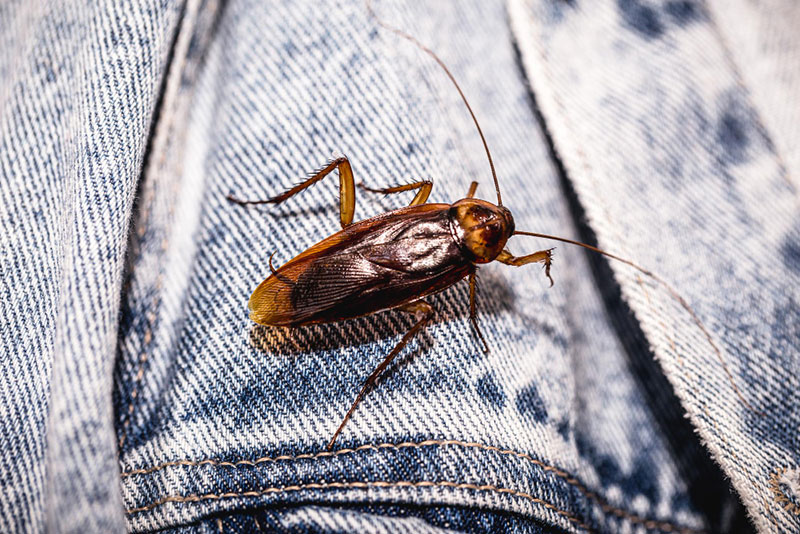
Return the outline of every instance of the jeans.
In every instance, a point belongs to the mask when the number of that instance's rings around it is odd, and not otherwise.
[[[479,268],[478,321],[491,349],[486,355],[470,326],[468,286],[463,282],[429,299],[437,318],[403,352],[356,410],[332,452],[324,448],[366,378],[412,325],[413,318],[394,310],[344,322],[291,329],[257,326],[248,319],[247,297],[270,272],[269,257],[278,266],[338,229],[337,180],[331,177],[279,206],[238,207],[224,197],[268,198],[340,153],[349,156],[356,179],[375,189],[427,178],[434,182],[431,202],[455,202],[478,179],[478,196],[494,202],[491,174],[475,126],[443,70],[416,46],[379,26],[361,1],[158,0],[127,2],[14,2],[0,5],[0,348],[1,532],[586,532],[796,532],[800,527],[800,220],[800,105],[800,9],[792,2],[518,0],[421,3],[375,1],[375,13],[436,51],[458,80],[481,122],[497,168],[504,201],[520,229],[580,239],[644,266],[667,285],[625,264],[557,243],[552,289],[540,268],[492,264]],[[357,190],[357,220],[407,205],[412,193],[384,196]],[[513,237],[508,248],[517,255],[555,246],[540,239]]]

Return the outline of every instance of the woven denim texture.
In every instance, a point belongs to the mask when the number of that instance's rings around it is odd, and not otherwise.
[[[111,395],[123,270],[129,220],[160,85],[180,11],[178,2],[107,3],[18,1],[0,5],[0,211],[1,313],[2,375],[0,390],[3,506],[0,515],[0,530],[5,532],[44,531],[109,532],[124,529],[118,477],[119,468]]]
[[[142,4],[12,3],[0,7],[0,224],[2,228],[0,423],[1,479],[0,531],[349,532],[724,532],[747,527],[739,500],[759,532],[792,532],[800,528],[798,491],[800,227],[797,221],[797,122],[798,10],[787,3],[755,7],[747,3],[534,1],[435,3],[375,2],[378,14],[437,51],[461,83],[485,130],[517,228],[591,240],[660,274],[689,302],[721,351],[721,361],[688,313],[661,285],[630,269],[558,244],[552,289],[539,268],[492,265],[480,269],[478,319],[493,351],[486,356],[469,326],[466,283],[431,298],[438,315],[357,409],[332,454],[323,449],[365,378],[413,322],[395,311],[337,324],[288,330],[255,326],[247,317],[248,294],[269,273],[268,256],[280,264],[338,229],[337,180],[333,176],[278,207],[233,206],[224,195],[263,199],[282,191],[335,155],[348,155],[357,180],[379,188],[424,178],[435,181],[431,202],[451,202],[463,197],[472,179],[482,182],[477,195],[494,201],[488,165],[473,124],[449,81],[428,55],[377,25],[361,2],[214,1]],[[358,191],[357,220],[408,204],[411,194],[385,197]],[[518,236],[508,246],[517,255],[554,245]]]
[[[798,132],[796,124],[784,119],[797,111],[797,43],[786,25],[800,17],[797,5],[726,3],[666,2],[662,4],[627,1],[594,6],[590,12],[571,5],[558,12],[557,21],[544,23],[554,13],[539,2],[511,1],[510,12],[527,71],[545,117],[559,116],[548,124],[591,225],[602,246],[618,249],[667,275],[711,330],[723,353],[717,356],[687,314],[675,308],[675,300],[623,267],[611,265],[664,370],[706,445],[731,479],[760,531],[792,531],[798,529],[798,516],[771,481],[778,470],[797,467],[800,444],[798,426],[800,351],[798,183]],[[602,62],[612,52],[618,59],[613,65]]]

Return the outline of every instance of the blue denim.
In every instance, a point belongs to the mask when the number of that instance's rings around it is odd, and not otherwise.
[[[479,269],[478,320],[492,351],[485,355],[469,323],[467,285],[462,283],[431,298],[437,318],[403,353],[355,412],[332,452],[324,449],[363,381],[414,322],[394,310],[346,322],[293,329],[256,326],[248,319],[247,297],[269,273],[268,257],[281,264],[338,229],[338,182],[333,176],[279,206],[241,207],[224,197],[265,198],[282,191],[335,154],[347,153],[358,181],[380,188],[421,179],[434,180],[431,202],[454,202],[478,179],[478,196],[494,201],[488,164],[474,126],[449,80],[428,55],[378,25],[360,1],[162,0],[158,2],[8,2],[0,6],[0,298],[2,363],[0,375],[0,532],[657,532],[797,532],[800,528],[800,222],[800,105],[800,9],[787,0],[754,6],[749,2],[519,0],[457,3],[375,2],[376,13],[435,50],[457,77],[480,120],[496,163],[505,202],[519,228],[589,241],[651,270],[676,291],[623,264],[558,244],[552,289],[540,268],[492,264]],[[357,220],[407,205],[411,194],[383,196],[357,190]],[[542,240],[514,236],[508,247],[516,255],[554,246]]]

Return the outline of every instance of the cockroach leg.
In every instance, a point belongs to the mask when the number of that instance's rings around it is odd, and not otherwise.
[[[230,201],[242,205],[263,204],[267,203],[278,204],[321,180],[336,168],[339,172],[340,184],[340,219],[342,228],[351,224],[354,218],[355,204],[355,191],[354,180],[351,166],[346,156],[341,156],[331,161],[321,168],[311,174],[309,178],[283,193],[265,200],[241,200],[229,195],[225,197]]]
[[[414,206],[424,204],[427,200],[432,190],[433,183],[428,180],[423,180],[408,184],[386,188],[379,188],[377,189],[368,187],[361,182],[357,185],[363,189],[370,192],[377,193],[389,194],[407,191],[417,189],[419,190],[409,205],[410,206]]]
[[[380,376],[402,350],[420,330],[422,330],[434,315],[435,311],[431,305],[424,301],[421,300],[406,304],[397,308],[399,310],[414,314],[417,321],[407,333],[403,337],[386,357],[375,369],[369,376],[364,383],[358,395],[331,439],[327,446],[327,450],[332,450],[335,442],[358,405],[366,394],[372,387]]]
[[[295,286],[296,283],[279,273],[277,269],[274,268],[273,262],[273,258],[277,251],[274,251],[270,256],[268,262],[270,270],[273,276],[277,278],[285,284],[291,287]]]
[[[277,251],[274,251],[270,256],[268,262],[270,270],[272,274],[277,276],[278,274],[276,269],[274,268],[273,263],[273,258]]]
[[[496,260],[508,265],[517,266],[522,266],[530,263],[539,262],[543,263],[545,268],[545,273],[550,281],[550,286],[552,287],[554,283],[552,278],[550,275],[550,269],[552,261],[552,254],[553,248],[540,251],[520,257],[513,256],[508,250],[504,250],[497,256]]]
[[[490,351],[489,347],[482,332],[479,327],[477,320],[476,292],[477,280],[477,274],[474,272],[469,275],[469,287],[470,309],[470,313],[469,318],[475,330],[483,345],[485,354],[488,354]]]
[[[472,181],[467,194],[465,198],[473,198],[477,189],[478,185],[478,181]]]

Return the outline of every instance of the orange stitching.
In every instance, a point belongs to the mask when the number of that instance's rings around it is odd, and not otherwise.
[[[138,363],[138,369],[133,382],[134,386],[131,392],[131,398],[127,408],[128,416],[122,425],[122,429],[118,443],[121,450],[127,438],[127,430],[132,420],[135,409],[135,402],[139,394],[139,390],[145,369],[144,365],[148,360],[149,356],[147,350],[150,346],[153,337],[152,333],[154,324],[157,318],[154,312],[150,311],[147,315],[148,326],[145,331],[143,337],[143,346]],[[157,277],[155,285],[156,296],[153,301],[152,307],[156,310],[160,301],[160,292],[163,285],[164,273],[162,270]],[[165,253],[169,243],[164,239],[161,244],[159,252],[161,254]],[[174,205],[171,205],[168,211],[170,216],[174,213]],[[154,189],[152,186],[149,190],[152,196]],[[142,223],[142,229],[146,224],[146,219]]]
[[[416,448],[427,446],[454,446],[479,449],[526,460],[548,472],[552,473],[577,489],[601,508],[605,512],[644,526],[649,529],[656,529],[666,532],[677,532],[681,534],[697,534],[704,531],[674,525],[668,522],[650,520],[610,505],[599,495],[586,487],[583,483],[566,471],[543,462],[525,453],[474,442],[465,442],[457,440],[427,440],[418,442],[367,444],[353,448],[294,455],[283,455],[271,457],[261,457],[254,460],[240,460],[233,462],[206,459],[197,461],[181,460],[166,462],[150,468],[133,470],[121,473],[121,478],[139,475],[147,475],[174,466],[196,466],[209,465],[225,467],[257,466],[261,464],[282,461],[293,461],[303,459],[317,460],[317,459],[355,453],[365,450]]]
[[[127,437],[127,429],[133,416],[135,408],[135,402],[139,393],[139,386],[144,374],[144,365],[148,359],[147,349],[152,341],[152,327],[156,317],[151,311],[146,317],[148,324],[143,337],[143,345],[138,362],[136,375],[134,376],[133,387],[130,396],[130,400],[127,407],[127,417],[123,423],[118,442],[119,449],[122,449]],[[151,210],[151,204],[155,195],[155,185],[150,185],[147,189],[146,196],[142,203],[142,214],[137,231],[138,238],[142,238],[145,234],[149,217]],[[156,280],[156,292],[160,291],[162,283],[162,276],[160,273]],[[158,307],[158,298],[156,297],[153,304],[153,308]],[[161,252],[165,249],[162,247]]]
[[[780,487],[780,482],[779,478],[788,470],[785,466],[772,472],[769,479],[769,486],[775,501],[786,511],[797,516],[800,516],[800,506],[799,506],[788,498],[785,493]]]
[[[256,466],[262,463],[331,457],[367,450],[415,448],[435,445],[442,446],[451,445],[485,450],[513,456],[525,459],[549,471],[553,471],[563,477],[569,477],[568,473],[544,463],[532,457],[528,454],[474,442],[466,442],[455,440],[426,440],[419,442],[385,443],[373,444],[367,444],[352,448],[342,449],[334,451],[323,451],[316,453],[307,453],[296,455],[283,455],[271,457],[261,457],[254,460],[239,460],[234,462],[220,461],[212,459],[206,459],[197,461],[187,460],[181,460],[166,462],[150,468],[133,470],[121,473],[122,478],[137,475],[149,474],[174,466],[191,466],[210,465],[231,467],[248,466]]]
[[[147,315],[148,325],[144,333],[142,350],[138,362],[137,371],[133,382],[134,386],[131,392],[131,396],[127,409],[127,417],[123,423],[122,428],[118,442],[119,449],[122,449],[127,437],[127,430],[133,417],[135,406],[135,402],[139,393],[139,387],[144,374],[144,366],[148,359],[148,349],[152,340],[152,332],[155,316],[152,312]],[[157,278],[155,286],[157,294],[162,287],[163,277],[163,273],[160,273]],[[144,215],[141,223],[140,230],[144,230],[146,226],[149,210],[147,210]],[[145,203],[151,202],[154,194],[154,187],[148,188],[148,197]],[[153,308],[158,307],[158,296],[153,301]],[[142,238],[143,232],[139,231],[138,235]],[[166,248],[162,247],[160,252],[164,252]]]
[[[155,502],[148,505],[127,510],[128,514],[152,510],[154,508],[170,502],[183,503],[207,500],[216,500],[239,497],[259,497],[269,494],[301,491],[306,490],[392,488],[408,487],[413,488],[436,487],[445,487],[459,489],[466,489],[512,495],[524,498],[555,512],[586,531],[593,532],[591,528],[571,513],[560,509],[548,502],[517,490],[489,485],[480,485],[468,483],[459,483],[447,481],[421,481],[417,482],[407,481],[400,481],[392,482],[382,481],[368,482],[357,481],[349,482],[313,483],[280,487],[270,487],[259,490],[238,493],[234,492],[218,494],[206,494],[202,495],[194,494],[186,496],[177,495],[164,497]]]

